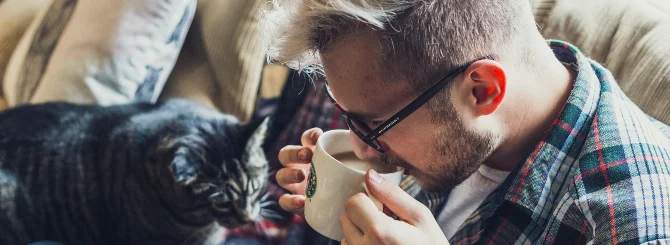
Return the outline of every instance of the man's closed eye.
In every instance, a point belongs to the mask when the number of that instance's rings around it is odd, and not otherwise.
[[[385,120],[376,119],[374,120],[366,120],[366,122],[371,129],[373,129],[382,124]]]

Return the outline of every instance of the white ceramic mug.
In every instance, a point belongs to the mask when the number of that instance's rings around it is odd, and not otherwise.
[[[335,159],[332,155],[353,151],[348,130],[332,130],[322,134],[319,138],[316,145],[312,160],[306,193],[305,218],[308,224],[319,233],[333,240],[341,241],[344,237],[339,222],[339,217],[345,210],[345,203],[348,198],[359,192],[367,193],[381,212],[383,207],[367,190],[364,171],[347,166]],[[399,184],[403,175],[403,168],[396,168],[394,172],[379,174],[386,180],[397,185]]]

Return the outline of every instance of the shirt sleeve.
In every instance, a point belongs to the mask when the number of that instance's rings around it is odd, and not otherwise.
[[[562,223],[570,223],[573,228],[594,244],[613,244],[626,243],[643,244],[648,243],[653,244],[660,239],[666,239],[670,237],[670,175],[665,163],[656,162],[650,158],[644,164],[628,159],[601,165],[597,168],[581,172],[575,177],[572,198],[574,203],[563,216],[571,216]]]

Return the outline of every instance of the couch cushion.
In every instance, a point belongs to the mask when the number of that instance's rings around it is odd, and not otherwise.
[[[5,76],[4,88],[7,101],[10,106],[27,103],[37,103],[49,101],[65,101],[81,103],[96,103],[104,105],[125,103],[137,100],[148,101],[155,101],[173,67],[194,13],[196,0],[145,0],[141,1],[129,0],[50,0],[33,21],[18,47],[13,54]]]
[[[0,85],[2,84],[5,70],[13,52],[20,40],[26,30],[39,11],[45,4],[47,0],[4,0],[0,2],[0,28],[0,54]],[[0,86],[0,94],[2,94],[2,86]]]
[[[666,0],[644,0],[640,1],[622,0],[592,0],[588,1],[578,0],[533,0],[536,19],[543,35],[547,38],[564,40],[576,45],[587,55],[606,66],[611,71],[625,93],[647,113],[666,123],[670,123],[670,46],[668,42],[670,38],[670,3]]]
[[[176,66],[161,96],[161,100],[176,97],[192,99],[224,112],[237,116],[240,120],[245,121],[251,118],[255,110],[263,69],[266,59],[265,54],[259,44],[259,31],[257,27],[261,12],[259,9],[268,1],[262,0],[199,0],[194,22]]]

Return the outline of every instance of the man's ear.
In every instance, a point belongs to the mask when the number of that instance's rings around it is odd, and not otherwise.
[[[469,93],[466,100],[473,109],[475,116],[483,116],[492,114],[498,109],[504,99],[506,92],[507,75],[501,64],[492,60],[480,60],[469,66],[463,74],[464,80],[463,89],[466,89]]]

